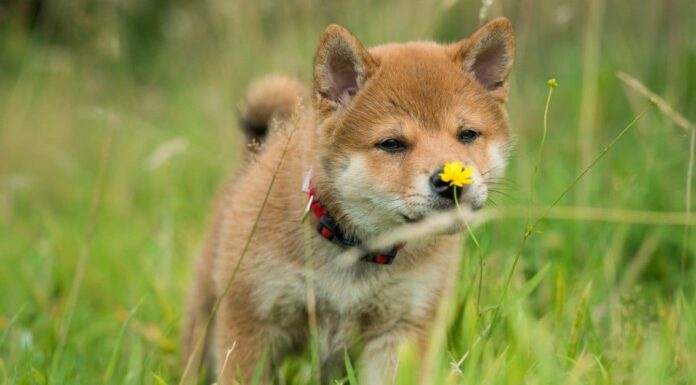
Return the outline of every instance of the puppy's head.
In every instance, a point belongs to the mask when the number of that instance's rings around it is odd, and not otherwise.
[[[454,205],[454,191],[438,186],[438,175],[445,162],[458,161],[474,170],[472,178],[474,183],[459,190],[459,202],[476,210],[487,201],[489,183],[502,175],[505,167],[510,138],[505,107],[508,90],[508,77],[513,58],[514,44],[510,22],[503,18],[489,22],[468,38],[450,45],[421,42],[384,45],[368,50],[347,30],[337,25],[330,25],[322,36],[315,59],[313,98],[319,124],[319,155],[323,187],[343,220],[367,233],[379,233],[399,224],[418,220],[435,211],[450,208]]]

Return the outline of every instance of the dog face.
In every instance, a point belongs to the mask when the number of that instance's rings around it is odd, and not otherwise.
[[[315,61],[314,82],[314,100],[319,122],[319,147],[322,172],[326,175],[325,182],[342,214],[354,224],[370,232],[378,233],[401,223],[416,221],[436,210],[451,208],[454,204],[454,190],[439,188],[438,177],[445,162],[458,161],[474,170],[473,183],[459,190],[459,203],[478,210],[487,200],[489,183],[500,177],[504,170],[510,142],[510,136],[505,108],[508,87],[507,80],[511,65],[514,48],[511,26],[507,19],[497,19],[484,26],[468,39],[449,45],[430,43],[391,44],[367,50],[347,30],[335,25],[327,28],[321,40]]]

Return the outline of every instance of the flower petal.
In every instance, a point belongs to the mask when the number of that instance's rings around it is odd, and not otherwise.
[[[462,162],[456,161],[444,163],[443,172],[439,174],[441,180],[445,182],[449,182],[450,186],[455,186],[462,187],[466,184],[473,184],[474,182],[471,177],[473,174],[473,168],[469,167],[463,168]]]

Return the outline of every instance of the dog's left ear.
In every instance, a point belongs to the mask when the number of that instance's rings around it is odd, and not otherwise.
[[[515,47],[512,27],[509,19],[501,17],[488,22],[467,39],[454,44],[450,47],[454,60],[493,96],[504,102],[507,98],[508,86],[507,81],[513,61]]]
[[[346,29],[338,25],[334,24],[328,26],[321,37],[315,58],[314,69],[314,94],[321,106],[327,107],[332,110],[347,104],[362,87],[377,67],[377,62],[362,45],[355,36]]]

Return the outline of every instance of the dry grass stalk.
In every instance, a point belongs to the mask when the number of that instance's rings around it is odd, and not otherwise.
[[[79,295],[90,253],[90,248],[94,232],[96,221],[96,214],[101,204],[104,191],[107,170],[110,162],[114,138],[114,130],[109,128],[100,163],[96,183],[93,192],[88,217],[81,249],[76,266],[72,285],[66,306],[63,321],[60,327],[60,333],[58,347],[53,358],[53,365],[61,365],[62,354],[65,348],[70,330],[73,316],[76,308]]]
[[[406,242],[412,243],[428,239],[432,237],[446,233],[450,233],[454,230],[463,230],[467,224],[474,227],[490,219],[483,212],[479,214],[470,209],[462,208],[461,210],[455,209],[432,214],[426,217],[422,221],[402,225],[394,229],[367,241],[359,247],[352,247],[337,256],[336,263],[340,264],[347,267],[355,263],[367,252],[378,251],[388,249],[399,243]]]
[[[674,124],[688,133],[695,126],[678,112],[673,109],[665,100],[649,89],[638,80],[635,78],[621,71],[617,71],[616,76],[630,88],[647,98],[653,100],[655,104],[662,113],[673,121]]]
[[[652,91],[637,79],[619,70],[615,75],[630,88],[645,97],[650,99],[664,115],[668,117],[675,125],[690,134],[689,157],[687,169],[685,193],[685,210],[684,217],[685,226],[689,226],[692,221],[691,216],[691,194],[693,182],[694,154],[696,151],[695,147],[696,137],[696,126],[673,108],[661,97]],[[684,273],[686,266],[686,246],[689,235],[689,227],[685,227],[683,235],[681,257],[681,281],[684,282]]]
[[[495,0],[482,0],[482,4],[479,11],[479,26],[483,26],[486,22],[488,19],[488,12],[490,8],[493,4]]]
[[[546,218],[551,219],[579,221],[592,221],[633,224],[667,225],[682,226],[696,226],[696,218],[690,217],[685,217],[684,212],[672,212],[637,210],[610,208],[603,208],[580,206],[555,206],[546,214]],[[545,214],[546,206],[531,206],[519,205],[487,210],[481,213],[481,217],[477,221],[482,222],[492,220],[510,218],[524,218],[530,213],[535,216]]]
[[[567,357],[573,360],[576,356],[578,347],[582,333],[584,329],[589,297],[591,292],[592,282],[589,282],[583,292],[579,303],[577,307],[574,321],[571,328],[569,339],[569,345],[567,353]]]
[[[691,210],[692,200],[691,196],[693,183],[693,176],[696,147],[696,127],[692,127],[691,131],[689,151],[689,157],[686,182],[685,207],[686,211],[685,220],[687,221],[691,220]],[[689,228],[685,226],[683,234],[681,258],[681,281],[683,287],[684,276],[686,265],[686,244],[689,237]]]
[[[578,125],[578,149],[579,153],[577,167],[581,171],[592,159],[596,147],[595,140],[595,135],[597,128],[597,111],[599,95],[599,87],[598,82],[604,12],[605,5],[604,0],[593,0],[588,2],[589,11],[585,28],[582,83],[580,109]],[[591,182],[586,177],[586,182],[576,188],[576,204],[586,204],[589,199]]]

